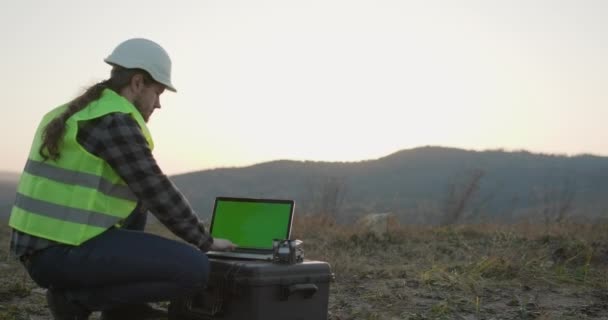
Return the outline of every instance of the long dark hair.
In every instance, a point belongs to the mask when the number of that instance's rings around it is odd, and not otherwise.
[[[144,74],[144,84],[148,85],[154,81],[146,71],[139,69],[128,69],[117,66],[114,66],[111,72],[110,79],[102,81],[86,89],[84,93],[70,102],[66,110],[47,124],[42,133],[42,143],[39,149],[39,154],[45,161],[49,159],[56,160],[60,157],[60,143],[65,133],[65,128],[66,120],[73,115],[83,109],[92,102],[99,99],[104,89],[110,89],[118,93],[129,84],[133,76],[137,74]]]

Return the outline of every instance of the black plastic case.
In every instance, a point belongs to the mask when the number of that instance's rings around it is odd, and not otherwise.
[[[210,259],[211,265],[211,273],[207,289],[193,296],[172,301],[169,308],[169,320],[209,320],[214,319],[237,320],[327,320],[329,293],[329,286],[332,276],[329,264],[321,261],[307,261],[290,265],[259,261],[216,259]]]

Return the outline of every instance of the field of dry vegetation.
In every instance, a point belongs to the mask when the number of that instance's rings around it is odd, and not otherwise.
[[[500,225],[466,225],[447,227],[393,226],[388,234],[379,236],[367,232],[359,227],[335,224],[326,217],[300,217],[294,224],[294,238],[303,239],[306,259],[329,261],[336,280],[331,283],[328,318],[334,320],[359,319],[608,319],[608,224],[590,224],[534,225],[528,224]],[[36,287],[17,263],[6,259],[9,230],[4,224],[0,229],[1,254],[0,269],[0,320],[33,319],[51,319],[44,300],[44,290]],[[161,226],[151,226],[151,232],[167,234]]]

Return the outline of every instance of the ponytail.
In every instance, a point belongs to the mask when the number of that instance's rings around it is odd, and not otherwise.
[[[144,84],[153,81],[147,72],[139,69],[126,69],[115,65],[112,70],[110,79],[105,80],[94,85],[89,88],[81,95],[70,102],[66,110],[47,124],[42,133],[42,143],[38,151],[40,155],[45,161],[49,159],[56,160],[60,157],[60,144],[65,132],[67,119],[84,108],[91,103],[99,99],[104,89],[110,89],[118,93],[126,86],[128,85],[134,75],[140,73],[144,73]]]

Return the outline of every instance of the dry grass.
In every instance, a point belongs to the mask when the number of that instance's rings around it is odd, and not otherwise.
[[[391,229],[389,234],[379,236],[369,233],[357,226],[338,225],[330,218],[322,216],[298,217],[294,224],[294,237],[304,241],[306,259],[329,261],[336,278],[331,285],[329,318],[335,320],[360,319],[608,319],[608,224],[568,224],[549,226],[525,223],[514,225],[466,225],[440,228],[402,225]],[[0,320],[31,319],[50,319],[41,294],[16,263],[3,259],[0,263]],[[0,242],[8,243],[8,228],[2,227],[0,231]],[[150,226],[149,231],[167,235],[167,231],[161,226]],[[6,246],[2,246],[1,255],[6,257]]]
[[[528,224],[510,225],[469,225],[439,228],[435,227],[402,226],[381,237],[366,232],[359,227],[334,225],[330,218],[318,217],[301,218],[295,222],[295,236],[305,240],[306,258],[329,261],[336,276],[330,300],[331,319],[531,319],[544,317],[548,319],[608,319],[608,225],[575,225],[545,226]]]

